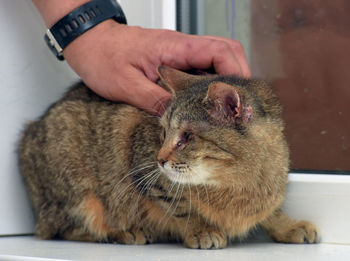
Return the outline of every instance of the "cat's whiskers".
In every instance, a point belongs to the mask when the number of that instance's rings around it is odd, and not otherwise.
[[[134,188],[130,197],[132,197],[139,187],[141,184],[142,186],[142,187],[139,194],[143,194],[143,192],[147,187],[149,183],[154,177],[153,175],[157,173],[159,171],[156,169],[149,172],[150,173],[144,174],[141,178],[141,179],[138,183]],[[146,180],[149,179],[146,183],[143,182]]]
[[[190,219],[192,208],[191,210],[192,206],[191,190],[191,186],[189,181],[188,185],[189,195],[189,206],[188,215],[185,228],[185,232],[186,234],[188,224]],[[191,180],[191,176],[189,176],[190,181]]]
[[[113,191],[116,191],[116,189],[124,180],[133,175],[137,172],[139,172],[145,169],[155,166],[155,162],[147,162],[140,164],[131,169],[128,173],[126,173],[124,177],[116,184],[114,186]]]
[[[129,187],[137,183],[136,187],[135,185],[133,189],[133,190],[126,193],[124,199],[120,202],[119,203],[118,210],[121,209],[128,209],[128,213],[127,215],[128,219],[133,216],[139,213],[138,209],[139,205],[140,196],[143,194],[143,190],[148,189],[153,184],[153,180],[157,180],[158,179],[160,174],[159,173],[157,169],[156,170],[152,170],[148,173],[133,182],[127,187]],[[144,183],[145,180],[147,180],[145,184],[142,186],[142,190],[138,193],[138,197],[136,201],[132,201],[132,199],[139,186]],[[132,204],[131,206],[125,207],[126,203],[131,200]],[[136,216],[137,218],[140,216]]]
[[[147,175],[147,178],[144,179],[141,183],[146,179],[150,178],[149,179],[142,187],[143,188],[139,191],[138,196],[135,202],[136,207],[135,208],[135,215],[136,213],[138,218],[139,216],[139,203],[141,195],[143,195],[144,191],[147,191],[155,184],[159,177],[161,173],[159,173],[161,172],[157,169]],[[134,190],[130,198],[132,198],[134,194],[137,190],[138,184],[134,189]],[[130,214],[130,211],[129,212]]]
[[[209,195],[207,187],[208,186],[204,183],[199,184],[204,188],[206,195],[206,203],[208,206],[207,211],[209,211],[210,207],[210,202]],[[199,176],[198,172],[197,172],[193,169],[190,170],[197,176],[198,174]],[[207,217],[206,216],[208,215],[204,215],[205,221],[208,223],[209,222]],[[198,216],[200,212],[198,210]],[[198,198],[199,200],[199,195]]]
[[[130,194],[129,198],[133,198],[134,194],[139,190],[138,194],[139,194],[137,199],[136,202],[138,202],[140,195],[142,195],[144,191],[148,188],[149,183],[153,180],[154,176],[157,172],[157,170],[152,170],[151,172],[145,175],[144,176],[133,189],[131,194]],[[142,185],[141,189],[138,188]]]
[[[196,194],[197,194],[198,206],[197,217],[198,215],[198,223],[200,220],[200,214],[201,208],[200,199],[200,195],[199,193],[197,184],[195,184]]]
[[[158,169],[156,173],[155,173],[154,177],[151,178],[151,181],[148,185],[147,189],[148,191],[150,187],[151,189],[157,182],[159,178],[162,174]]]
[[[179,189],[181,185],[182,184],[178,183],[177,188],[175,194],[172,199],[166,211],[161,219],[159,220],[158,225],[160,225],[166,217],[175,201],[179,191]],[[168,218],[165,223],[163,225],[163,229],[165,228],[167,221],[168,223]],[[173,181],[172,182],[174,185],[178,182]]]
[[[200,183],[199,185],[204,187],[206,194],[206,196],[207,202],[206,202],[209,206],[210,204],[209,195],[207,187],[207,183],[206,185],[203,181],[203,183]],[[194,176],[198,176],[201,174],[197,174],[199,173],[193,169],[190,170],[196,175]]]
[[[172,183],[170,187],[170,189],[167,194],[165,199],[167,199],[164,201],[167,201],[168,197],[169,199],[170,194],[175,186],[176,182],[174,181],[172,181]]]
[[[138,188],[144,181],[153,176],[153,174],[157,171],[155,170],[151,170],[151,171],[145,174],[138,178],[134,181],[129,184],[126,188],[127,189],[129,187],[134,186],[131,192],[127,193],[128,197],[123,200],[120,204],[123,205],[125,204],[127,200],[132,198],[134,194],[137,190]],[[124,188],[123,193],[125,190]]]
[[[176,211],[179,204],[182,199],[183,194],[185,186],[183,182],[185,178],[182,175],[181,177],[181,184],[179,181],[179,185],[181,185],[181,190],[178,201],[177,202],[173,210],[168,217],[164,225],[164,228],[165,226]],[[168,209],[170,210],[171,205]]]
[[[132,182],[126,186],[123,190],[119,191],[117,190],[122,181],[138,172],[143,171],[146,169],[153,167],[154,167],[154,162],[153,162],[143,167],[133,169],[135,170],[130,172],[129,172],[114,186],[113,191],[117,192],[114,198],[115,202],[117,202],[123,197],[124,193],[125,192],[132,186],[136,183],[145,178],[149,172],[147,174],[143,175]],[[151,172],[155,170],[153,169],[149,171]],[[126,202],[121,202],[123,203],[122,205]]]
[[[127,173],[126,175],[135,174],[135,172],[139,172],[147,168],[152,167],[156,167],[157,162],[155,161],[151,161],[153,162],[147,162],[140,164],[136,166]]]

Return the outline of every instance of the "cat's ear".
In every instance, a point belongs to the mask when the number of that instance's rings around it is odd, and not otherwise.
[[[250,122],[252,115],[252,110],[251,106],[242,103],[242,98],[241,91],[238,87],[222,82],[213,82],[209,85],[207,95],[205,100],[211,104],[210,106],[209,113],[215,120],[223,123],[232,124],[239,122]]]
[[[189,74],[178,70],[167,66],[163,65],[159,66],[157,70],[162,84],[166,86],[165,87],[169,89],[173,95],[178,91],[186,88],[200,77],[198,76]]]

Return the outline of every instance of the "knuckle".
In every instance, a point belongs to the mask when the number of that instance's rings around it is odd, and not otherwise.
[[[233,41],[232,44],[232,49],[237,52],[243,52],[244,49],[242,43],[239,41]]]
[[[227,42],[221,41],[213,41],[213,44],[215,44],[215,47],[218,52],[229,52],[231,49],[229,45],[230,44],[225,43]]]

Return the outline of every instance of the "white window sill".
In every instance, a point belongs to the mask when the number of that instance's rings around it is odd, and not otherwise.
[[[140,260],[144,261],[151,260],[182,260],[204,261],[211,260],[270,260],[288,260],[329,260],[346,261],[350,260],[350,225],[349,221],[350,215],[349,199],[350,195],[350,176],[315,175],[291,174],[289,178],[290,182],[284,207],[292,218],[309,220],[318,226],[321,232],[322,244],[302,245],[282,244],[274,243],[258,234],[258,238],[235,243],[223,250],[195,250],[187,249],[179,244],[157,244],[141,246],[118,245],[61,241],[47,241],[39,240],[31,236],[24,236],[0,237],[0,261],[37,260],[94,260]]]
[[[321,239],[323,243],[340,244],[350,244],[350,236],[348,232],[350,231],[350,206],[349,202],[350,196],[350,175],[330,175],[302,174],[289,174],[289,185],[287,189],[286,199],[284,203],[284,208],[290,217],[300,220],[301,219],[310,221],[316,225],[319,229],[321,234]]]
[[[61,241],[49,241],[39,240],[30,236],[19,236],[15,237],[0,237],[0,261],[25,260],[36,260],[40,261],[49,260],[84,260],[88,261],[121,260],[140,260],[144,261],[149,260],[179,260],[183,261],[188,260],[194,261],[219,260],[281,260],[285,261],[290,260],[315,260],[319,261],[326,260],[350,260],[350,245],[332,244],[327,243],[304,245],[281,244],[259,240],[249,241],[241,243],[238,242],[225,249],[217,250],[193,250],[185,248],[178,244],[155,244],[139,246],[88,243]]]

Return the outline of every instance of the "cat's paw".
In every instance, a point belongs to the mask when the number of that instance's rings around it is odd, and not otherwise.
[[[223,248],[227,246],[227,237],[220,232],[216,231],[203,231],[194,234],[190,234],[185,237],[184,243],[186,247],[197,249],[218,249]]]
[[[133,230],[115,232],[108,235],[108,242],[112,243],[125,244],[143,245],[144,244],[153,243],[154,240],[152,234],[147,232],[147,231],[136,229],[131,229]]]
[[[287,243],[305,244],[308,243],[318,243],[320,240],[320,235],[318,230],[315,225],[307,221],[299,221],[288,228],[288,230],[283,233],[273,238],[278,242]]]

